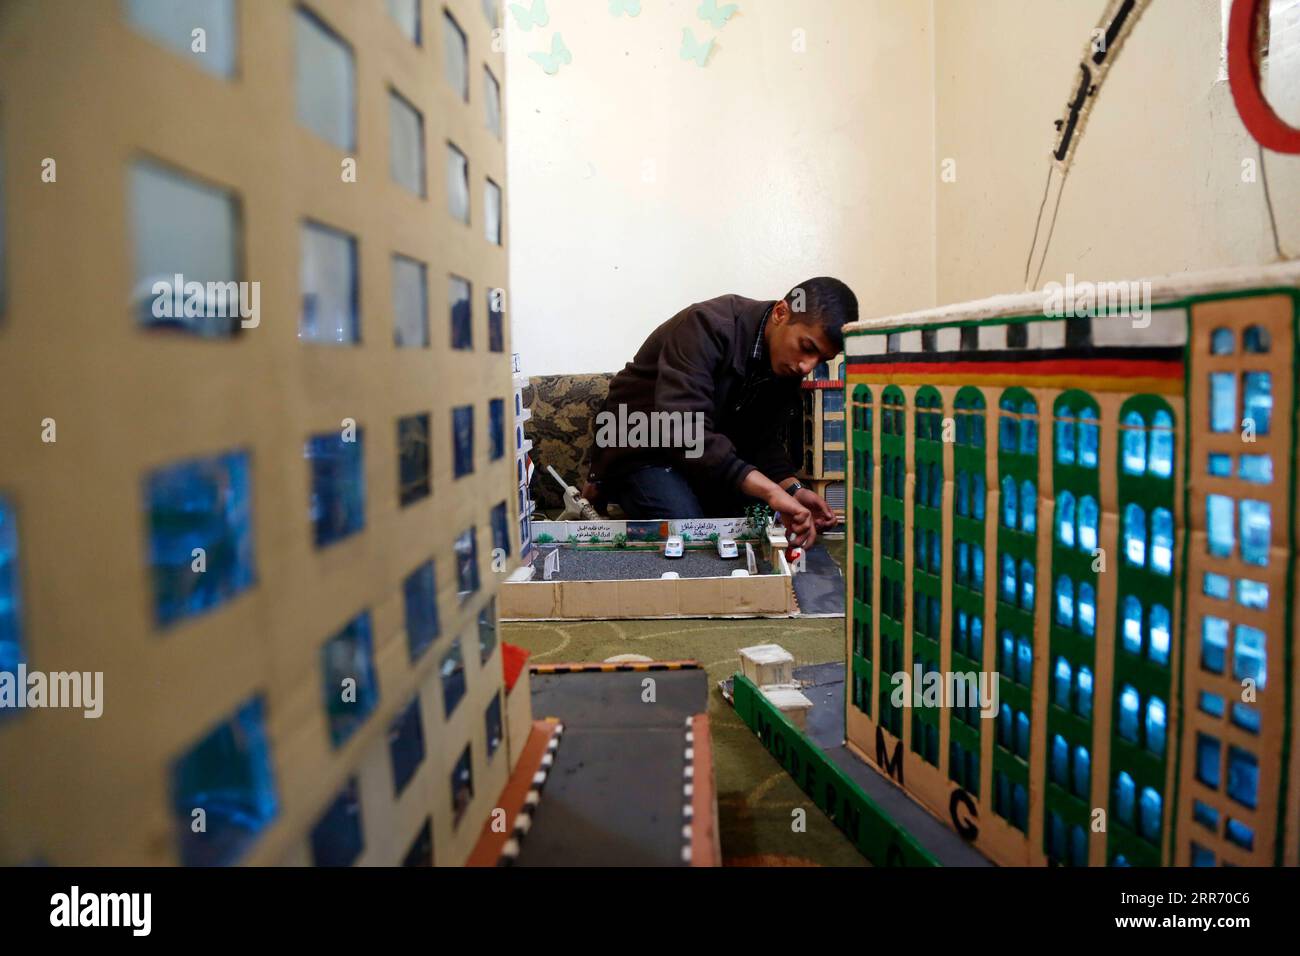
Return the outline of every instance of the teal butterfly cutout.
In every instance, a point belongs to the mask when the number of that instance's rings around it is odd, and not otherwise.
[[[713,28],[719,30],[723,28],[727,22],[738,10],[738,4],[732,3],[719,8],[717,0],[704,0],[696,10],[699,18],[710,23]]]
[[[704,43],[697,42],[692,31],[689,27],[683,29],[683,40],[680,52],[681,60],[694,60],[699,67],[704,67],[713,47],[713,38]]]
[[[552,36],[551,53],[538,52],[528,53],[529,58],[540,64],[546,74],[553,75],[557,73],[561,64],[568,64],[572,63],[572,57],[563,40],[561,34],[557,32]]]
[[[510,3],[510,10],[520,28],[527,32],[535,26],[539,28],[547,26],[549,22],[549,15],[547,11],[545,0],[533,0],[531,8],[515,3]]]
[[[609,0],[608,5],[609,11],[612,16],[617,17],[624,13],[631,17],[636,17],[641,11],[641,4],[640,0]]]

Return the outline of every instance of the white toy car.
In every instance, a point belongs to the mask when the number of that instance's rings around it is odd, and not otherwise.
[[[719,558],[726,559],[738,558],[738,552],[737,545],[734,539],[720,537],[717,542],[717,549]]]
[[[683,538],[679,535],[670,535],[665,542],[664,554],[665,558],[679,558],[683,556],[684,549]]]

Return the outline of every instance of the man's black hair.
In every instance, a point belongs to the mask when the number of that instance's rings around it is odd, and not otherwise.
[[[798,323],[816,323],[822,326],[828,340],[837,352],[843,349],[842,325],[858,320],[858,304],[856,296],[846,284],[836,278],[823,276],[809,279],[792,288],[783,298],[791,313],[792,321]]]

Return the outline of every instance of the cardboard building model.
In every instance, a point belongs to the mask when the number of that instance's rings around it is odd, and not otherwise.
[[[1295,399],[1300,265],[1288,264],[1136,284],[1064,287],[846,326],[847,394],[851,427],[846,729],[849,746],[998,863],[1093,865],[1295,865],[1300,862],[1300,740],[1295,541],[1297,522]],[[974,696],[949,676],[957,673],[977,680]]]
[[[828,363],[821,363],[801,384],[803,403],[803,457],[799,476],[802,482],[824,498],[841,521],[845,518],[846,439],[844,405],[844,377],[845,357],[840,355]]]
[[[0,5],[0,33],[20,31],[0,63],[0,88],[27,92],[0,105],[8,172],[57,160],[57,180],[0,199],[0,355],[0,674],[102,676],[102,713],[93,720],[70,708],[0,709],[0,864],[459,864],[465,861],[509,774],[506,725],[528,727],[526,680],[506,704],[489,553],[517,557],[514,467],[507,447],[511,374],[500,295],[508,273],[502,199],[507,165],[499,115],[504,56],[493,49],[496,5],[467,0],[425,5],[426,22],[386,15],[384,4],[256,2],[204,6],[230,11],[229,29],[209,28],[204,52],[191,50],[190,21],[159,4],[52,2]],[[257,282],[260,313],[215,317],[200,283],[198,309],[176,309],[158,290],[178,277],[198,283]],[[69,114],[68,82],[78,89],[75,117]],[[253,304],[244,288],[225,303]]]

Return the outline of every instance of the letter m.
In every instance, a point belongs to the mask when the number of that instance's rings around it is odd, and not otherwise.
[[[896,741],[892,758],[888,757],[886,740],[882,728],[877,725],[876,732],[876,762],[887,774],[895,778],[901,786],[904,782],[902,740]]]

